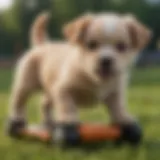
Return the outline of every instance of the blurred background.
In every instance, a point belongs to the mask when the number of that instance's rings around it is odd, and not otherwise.
[[[64,158],[67,160],[85,160],[110,159],[114,160],[118,159],[129,160],[127,159],[142,160],[160,160],[160,107],[160,29],[160,0],[0,0],[0,131],[0,157],[4,160],[8,160],[12,159],[19,160],[25,159],[26,160],[40,160],[49,159],[60,160]],[[7,117],[8,107],[8,101],[10,94],[10,89],[15,63],[17,59],[29,46],[29,33],[30,27],[35,17],[44,10],[50,11],[52,16],[48,27],[49,36],[53,39],[62,39],[61,27],[70,20],[87,12],[108,12],[110,11],[122,13],[130,13],[135,15],[139,20],[150,28],[151,28],[154,34],[152,39],[149,45],[139,56],[136,67],[132,72],[128,95],[128,103],[129,105],[128,110],[139,119],[144,131],[144,140],[139,149],[134,150],[127,147],[123,147],[118,149],[110,149],[104,148],[97,152],[86,152],[79,149],[75,151],[65,151],[49,149],[40,144],[34,144],[16,141],[11,141],[4,133],[4,127],[3,126]],[[87,111],[81,111],[81,118],[85,121],[106,121],[106,113],[102,107]],[[37,111],[39,103],[39,96],[35,96],[29,102],[29,115],[30,122],[39,122],[39,115]]]
[[[62,38],[61,32],[61,28],[63,24],[76,17],[86,12],[93,12],[114,11],[122,13],[131,13],[137,16],[140,20],[151,28],[154,32],[154,36],[152,41],[147,49],[139,65],[143,66],[156,65],[160,65],[160,54],[158,53],[160,48],[160,0],[79,0],[81,1],[73,0],[0,0],[0,59],[1,63],[5,61],[11,61],[21,54],[28,46],[28,35],[30,26],[34,19],[37,14],[45,10],[50,10],[52,17],[48,29],[51,37],[55,39]]]

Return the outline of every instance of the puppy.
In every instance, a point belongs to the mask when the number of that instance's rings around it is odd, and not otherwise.
[[[126,109],[126,91],[128,74],[130,67],[141,50],[145,48],[151,37],[151,31],[142,24],[132,15],[123,15],[111,13],[91,14],[87,14],[76,19],[64,26],[63,33],[67,41],[54,41],[52,42],[48,40],[45,30],[49,16],[45,13],[43,13],[38,16],[33,25],[31,31],[31,42],[32,46],[30,50],[26,52],[22,58],[18,62],[13,87],[10,106],[10,117],[12,129],[18,127],[24,127],[24,123],[26,119],[25,105],[28,98],[34,92],[40,88],[43,92],[43,102],[42,109],[43,119],[46,125],[50,127],[53,123],[62,124],[75,124],[79,122],[78,110],[78,106],[94,106],[98,103],[104,103],[108,108],[112,122],[118,124],[130,124],[134,123],[134,119],[129,115]],[[54,116],[52,116],[52,111],[54,108]]]

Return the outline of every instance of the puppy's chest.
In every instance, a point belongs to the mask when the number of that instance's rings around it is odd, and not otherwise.
[[[111,83],[105,83],[107,84],[102,84],[101,86],[94,88],[88,88],[90,87],[83,88],[79,87],[81,88],[74,88],[72,91],[72,96],[73,96],[75,100],[78,105],[85,106],[86,108],[86,106],[90,107],[96,105],[98,103],[102,102],[104,98],[105,98],[109,95],[113,88],[113,84]]]
[[[99,87],[98,90],[98,94],[97,95],[99,100],[103,100],[107,97],[108,97],[110,93],[114,90],[114,84],[112,83],[109,83],[105,84]]]

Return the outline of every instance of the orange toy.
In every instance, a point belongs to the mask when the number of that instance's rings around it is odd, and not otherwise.
[[[76,131],[78,134],[80,138],[80,142],[83,143],[89,143],[103,141],[113,141],[119,139],[121,136],[121,132],[119,127],[115,126],[108,126],[100,124],[82,124],[77,127]],[[23,139],[23,137],[29,139],[33,139],[38,140],[44,142],[50,142],[54,141],[54,128],[52,133],[47,130],[43,128],[37,128],[36,126],[32,127],[31,126],[25,129],[21,129],[19,132],[19,134]]]

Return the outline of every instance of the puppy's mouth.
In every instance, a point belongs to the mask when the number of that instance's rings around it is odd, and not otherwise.
[[[102,78],[103,79],[107,79],[113,76],[114,75],[114,71],[112,69],[104,68],[103,67],[98,69],[97,68],[97,72],[98,76]]]

